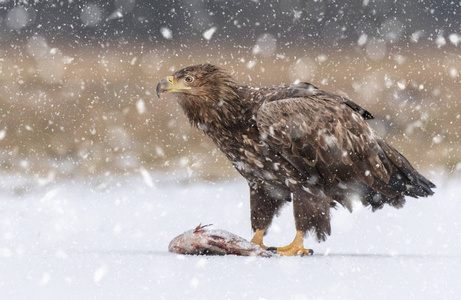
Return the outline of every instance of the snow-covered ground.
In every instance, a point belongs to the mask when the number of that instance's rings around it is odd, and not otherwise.
[[[243,179],[218,183],[200,182],[185,185],[177,178],[142,171],[138,174],[83,180],[52,181],[8,175],[0,175],[0,299],[290,299],[459,299],[461,294],[461,272],[460,179],[435,180],[438,185],[435,196],[428,199],[408,199],[405,209],[397,210],[387,207],[375,213],[362,208],[351,214],[343,208],[333,211],[333,235],[324,243],[318,244],[309,238],[305,245],[316,250],[313,257],[268,258],[231,256],[219,257],[182,256],[167,252],[168,243],[177,235],[198,225],[213,223],[215,228],[225,229],[248,239],[251,235],[247,186]],[[284,245],[291,242],[295,232],[291,208],[288,204],[282,214],[275,222],[264,242],[268,245]]]

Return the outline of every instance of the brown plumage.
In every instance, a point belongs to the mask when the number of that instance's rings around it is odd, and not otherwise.
[[[240,86],[223,70],[209,63],[185,68],[162,80],[157,87],[157,93],[173,92],[191,123],[204,131],[223,152],[242,176],[247,179],[250,189],[251,216],[252,228],[261,234],[269,227],[274,216],[286,202],[293,201],[296,227],[301,237],[308,231],[314,231],[318,240],[324,240],[330,233],[330,207],[338,203],[350,209],[353,201],[359,201],[375,210],[386,204],[399,208],[403,206],[405,196],[420,197],[432,196],[435,185],[418,173],[404,157],[375,133],[365,120],[374,118],[370,113],[348,99],[323,91],[308,83],[263,87]],[[262,234],[259,242],[255,234],[254,240],[262,245]]]

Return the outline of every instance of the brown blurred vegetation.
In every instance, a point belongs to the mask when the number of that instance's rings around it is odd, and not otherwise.
[[[0,166],[3,171],[12,171],[44,176],[79,176],[137,171],[141,168],[209,178],[219,178],[237,175],[225,158],[203,134],[189,125],[178,105],[171,98],[157,99],[155,92],[156,83],[176,69],[196,63],[209,62],[220,65],[233,73],[241,84],[266,85],[292,82],[297,79],[310,82],[323,89],[345,95],[374,114],[373,127],[418,168],[433,169],[441,166],[450,172],[460,168],[461,157],[460,86],[461,56],[438,49],[428,51],[408,50],[390,51],[383,60],[375,61],[367,58],[363,49],[359,47],[345,51],[304,52],[285,51],[267,58],[255,57],[249,49],[228,49],[217,51],[202,49],[189,49],[182,51],[168,51],[136,45],[120,47],[68,49],[64,46],[42,52],[20,47],[0,49]]]

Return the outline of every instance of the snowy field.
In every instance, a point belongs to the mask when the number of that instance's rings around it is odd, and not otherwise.
[[[264,258],[228,256],[224,257],[175,256],[167,251],[168,242],[177,235],[198,225],[213,223],[214,227],[230,231],[247,239],[251,239],[248,192],[244,179],[227,182],[187,184],[176,178],[143,171],[137,174],[87,180],[48,181],[41,179],[2,175],[0,179],[0,299],[290,299],[459,299],[461,294],[461,251],[460,200],[461,188],[459,178],[447,180],[430,175],[438,185],[435,196],[428,199],[409,199],[404,209],[396,210],[388,207],[376,213],[360,208],[352,214],[341,208],[333,212],[333,236],[320,245],[309,238],[305,246],[315,249],[314,257]],[[288,204],[282,214],[275,222],[265,241],[267,245],[280,246],[291,242],[295,232],[291,208]]]

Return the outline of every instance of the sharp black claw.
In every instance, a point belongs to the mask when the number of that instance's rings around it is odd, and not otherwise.
[[[273,253],[277,253],[277,247],[269,247],[265,250],[272,252]]]
[[[314,253],[315,252],[311,249],[307,249],[309,250],[309,255],[313,255]]]

